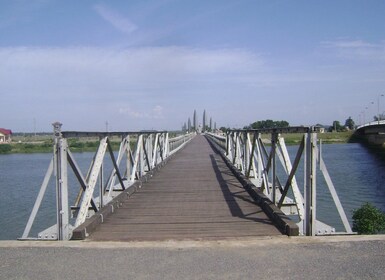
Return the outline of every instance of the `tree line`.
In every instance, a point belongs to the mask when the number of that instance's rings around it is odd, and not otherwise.
[[[249,125],[244,127],[244,129],[261,129],[274,128],[278,128],[289,127],[289,122],[283,120],[279,121],[275,121],[268,119],[267,120],[263,120],[254,122]]]
[[[289,127],[290,125],[288,121],[283,120],[279,121],[276,121],[269,119],[265,120],[256,121],[248,125],[243,127],[243,129],[263,129],[278,128],[282,128]],[[321,127],[325,127],[326,130],[330,132],[339,132],[356,129],[356,125],[354,121],[350,116],[348,119],[346,119],[344,124],[342,126],[341,122],[336,120],[329,126],[318,124],[315,126]],[[226,131],[231,128],[221,127],[220,128],[221,131],[226,132]]]

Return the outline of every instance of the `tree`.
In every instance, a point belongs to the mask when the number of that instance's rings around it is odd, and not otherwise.
[[[374,116],[374,121],[378,121],[385,120],[385,114],[383,113],[378,116]]]
[[[258,121],[253,123],[248,127],[251,127],[253,129],[263,129],[276,128],[289,127],[289,123],[288,122],[283,120],[281,121],[275,121],[268,119],[266,120]]]
[[[339,132],[344,130],[344,129],[343,125],[342,127],[339,121],[334,121],[332,125],[329,129],[330,132],[334,131]]]
[[[359,235],[360,234],[375,234],[385,230],[385,215],[382,211],[371,204],[367,202],[367,203],[363,204],[359,209],[353,211],[353,231],[357,231]]]
[[[351,117],[349,117],[345,122],[345,127],[348,127],[350,131],[351,130],[354,130],[355,128],[355,123]]]

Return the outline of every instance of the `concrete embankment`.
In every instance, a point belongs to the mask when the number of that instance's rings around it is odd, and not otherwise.
[[[13,241],[0,241],[0,279],[7,279],[196,279],[382,279],[385,274],[385,235],[369,236],[303,237],[288,237],[284,236],[248,238],[214,241],[187,241],[141,242],[100,242],[78,241],[59,242]]]

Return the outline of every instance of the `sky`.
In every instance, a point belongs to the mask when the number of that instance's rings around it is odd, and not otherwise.
[[[56,121],[63,123],[63,130],[104,131],[136,131],[145,129],[168,130],[179,129],[195,111],[202,117],[204,109],[218,126],[239,128],[259,120],[286,120],[292,125],[332,124],[335,119],[343,123],[350,116],[358,124],[372,119],[376,113],[385,111],[385,64],[385,1],[381,0],[197,0],[193,1],[183,0],[78,1],[74,0],[0,0],[0,126],[16,132],[52,132],[52,123]]]

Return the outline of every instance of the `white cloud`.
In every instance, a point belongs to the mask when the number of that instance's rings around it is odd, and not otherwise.
[[[187,87],[193,83],[201,82],[202,86],[206,83],[215,83],[219,80],[223,83],[239,83],[239,79],[251,78],[263,68],[262,60],[252,53],[241,50],[209,50],[174,47],[145,48],[120,50],[111,48],[21,48],[0,48],[0,54],[2,87],[6,87],[15,92],[24,92],[27,88],[29,92],[53,95],[63,93],[67,95],[82,93],[84,95],[89,95],[101,97],[105,94],[119,92],[133,96],[138,95],[143,96],[144,93],[154,90],[173,88],[177,85]]]
[[[158,119],[163,119],[164,117],[163,111],[164,111],[163,107],[159,105],[156,105],[152,110],[153,115],[152,113],[153,118]]]
[[[126,105],[119,108],[119,114],[124,115],[134,119],[163,119],[164,117],[163,111],[163,107],[159,105],[157,105],[151,109],[152,108],[146,108],[146,107],[141,110],[136,110],[132,109],[130,105]]]
[[[299,119],[294,123],[299,123],[304,116],[293,113],[292,108],[296,108],[309,99],[313,100],[317,96],[339,96],[343,89],[345,97],[353,92],[363,92],[363,88],[374,83],[379,85],[384,83],[383,63],[372,64],[378,68],[377,72],[369,71],[375,68],[370,65],[366,67],[354,67],[355,61],[341,68],[315,68],[316,63],[310,60],[305,62],[300,66],[272,59],[266,62],[266,58],[244,49],[205,49],[169,46],[163,47],[131,48],[127,49],[75,47],[63,48],[32,48],[26,47],[0,48],[0,98],[2,105],[0,119],[16,123],[7,125],[15,131],[22,131],[22,124],[32,117],[49,126],[43,130],[49,131],[51,122],[58,120],[64,123],[67,129],[92,130],[99,125],[103,130],[106,119],[115,130],[172,129],[180,127],[192,113],[194,109],[207,111],[219,125],[231,126],[234,116],[241,119],[236,122],[242,126],[256,119],[281,118],[293,122],[290,118]],[[324,50],[365,48],[365,43],[356,42],[335,44],[329,43],[329,47],[323,46]],[[318,102],[316,107],[330,106],[329,102]],[[310,117],[318,122],[316,114],[309,113]],[[368,78],[377,80],[374,82],[367,82]],[[281,108],[274,111],[270,108]]]
[[[369,47],[370,48],[376,47],[376,45],[362,41],[363,40],[339,40],[337,41],[326,41],[322,42],[323,45],[327,47],[338,48],[365,48]]]
[[[385,60],[385,41],[381,41],[380,43],[374,43],[366,42],[362,40],[346,40],[340,39],[342,40],[328,41],[321,42],[321,47],[325,49],[329,49],[333,53],[338,56],[342,58],[351,59],[378,60]]]
[[[0,95],[3,105],[10,109],[0,111],[0,119],[13,114],[9,110],[20,112],[26,116],[34,115],[37,119],[46,119],[47,125],[53,120],[60,120],[64,123],[73,120],[72,126],[87,126],[91,122],[104,123],[107,118],[112,126],[114,118],[124,126],[123,116],[152,123],[147,126],[156,128],[158,121],[161,128],[174,128],[180,125],[175,113],[187,114],[193,107],[218,102],[214,101],[237,92],[238,96],[248,94],[262,78],[260,73],[263,72],[264,64],[259,56],[245,50],[220,49],[216,50],[176,47],[133,48],[129,49],[75,47],[67,48],[40,48],[17,47],[13,48],[0,48]],[[120,126],[115,124],[116,129]],[[253,85],[250,90],[249,85]],[[170,114],[173,118],[169,119]]]
[[[129,34],[133,32],[137,29],[137,26],[133,23],[127,18],[121,15],[117,12],[109,8],[99,4],[100,5],[95,5],[94,8],[96,11],[102,18],[113,26],[120,31],[124,33]]]

